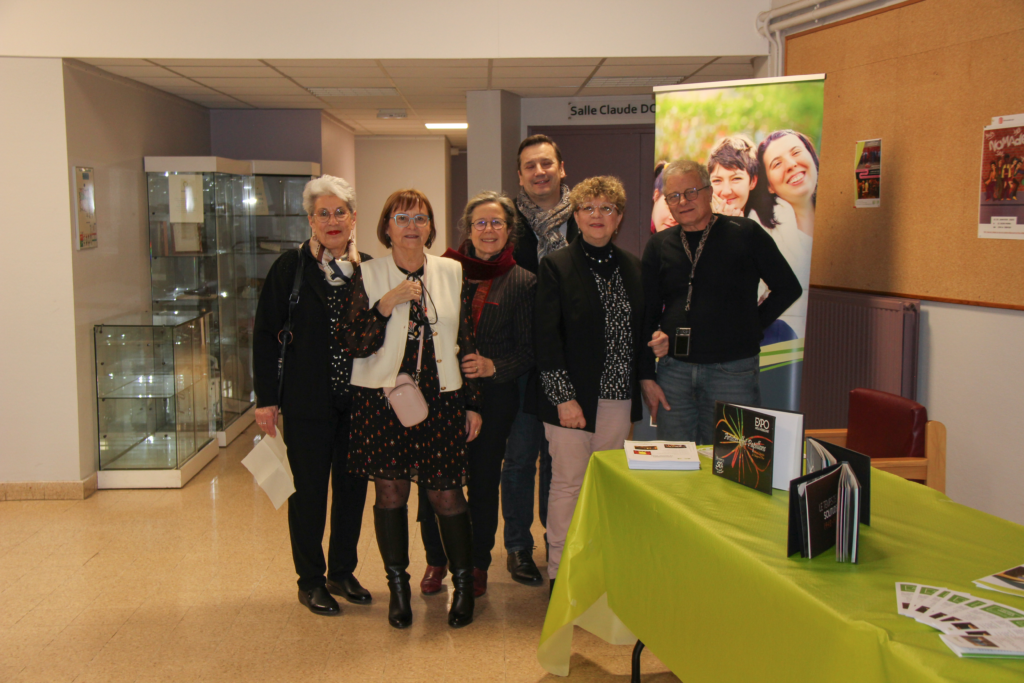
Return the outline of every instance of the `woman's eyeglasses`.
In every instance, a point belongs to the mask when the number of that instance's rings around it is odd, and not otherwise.
[[[597,207],[590,205],[581,206],[578,210],[588,216],[593,217],[598,212],[603,216],[608,217],[617,211],[615,206],[607,204],[604,204]]]
[[[666,203],[670,206],[675,206],[679,204],[681,197],[686,199],[686,201],[694,201],[702,190],[707,189],[710,185],[699,188],[690,188],[685,190],[681,193],[678,192],[664,195]]]
[[[418,228],[424,228],[430,225],[430,219],[428,215],[420,214],[411,215],[406,213],[397,213],[391,217],[397,227],[402,228],[408,227],[412,223]]]
[[[314,213],[315,218],[319,223],[324,224],[329,223],[332,217],[341,223],[348,219],[350,213],[343,208],[338,208],[332,212],[325,208],[319,210]]]
[[[503,219],[497,218],[489,220],[485,219],[481,219],[472,223],[472,227],[479,232],[485,230],[488,226],[492,227],[495,231],[499,231],[503,229],[507,226],[507,222]]]

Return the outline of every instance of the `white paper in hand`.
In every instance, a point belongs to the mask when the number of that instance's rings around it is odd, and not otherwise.
[[[281,430],[279,426],[275,437],[264,435],[245,458],[240,462],[251,472],[259,486],[263,489],[277,510],[295,491],[293,477],[287,457],[287,453]]]

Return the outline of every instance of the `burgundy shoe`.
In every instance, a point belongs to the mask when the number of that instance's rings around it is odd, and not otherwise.
[[[424,595],[432,595],[441,591],[443,585],[442,582],[447,575],[447,566],[434,566],[428,565],[420,585],[421,590]]]
[[[473,571],[474,597],[481,597],[487,592],[487,571],[474,568]]]

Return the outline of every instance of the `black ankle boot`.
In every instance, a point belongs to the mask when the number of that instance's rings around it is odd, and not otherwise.
[[[386,572],[390,594],[389,612],[388,619],[391,626],[401,629],[410,626],[412,621],[410,575],[405,571],[409,565],[408,546],[408,511],[406,506],[395,509],[384,509],[373,506],[376,537]]]
[[[475,604],[472,553],[472,531],[469,512],[453,515],[437,515],[438,524],[449,565],[454,589],[448,619],[449,626],[459,628],[472,623]]]

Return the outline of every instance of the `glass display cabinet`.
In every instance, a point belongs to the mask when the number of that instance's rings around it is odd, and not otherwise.
[[[99,464],[98,484],[99,488],[144,487],[180,487],[217,454],[214,407],[220,400],[212,380],[215,362],[212,352],[212,313],[155,313],[147,311],[118,317],[94,326]]]
[[[220,445],[225,446],[253,420],[250,409],[254,404],[251,352],[253,323],[259,291],[255,239],[252,226],[252,208],[256,201],[250,162],[213,157],[145,157],[148,191],[153,312],[174,314],[211,313],[211,352],[215,362],[210,381],[220,399],[212,407]]]
[[[256,160],[251,162],[254,179],[254,198],[252,218],[256,242],[256,268],[260,289],[272,264],[282,253],[299,247],[310,236],[310,229],[306,213],[302,205],[302,194],[307,181],[320,175],[320,164],[311,162],[266,161]]]

